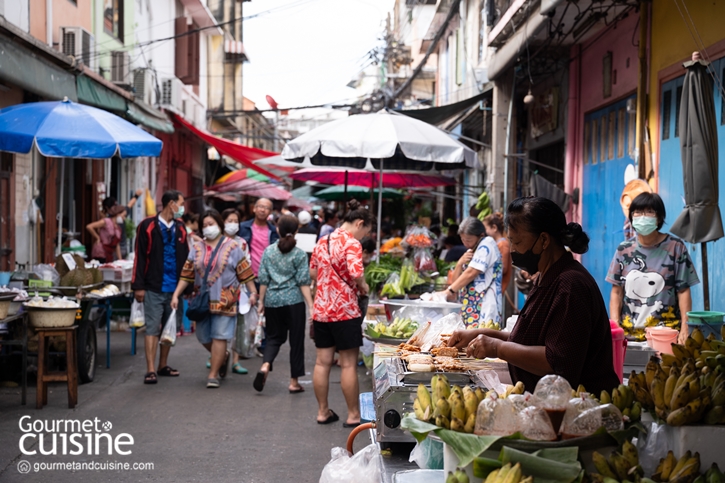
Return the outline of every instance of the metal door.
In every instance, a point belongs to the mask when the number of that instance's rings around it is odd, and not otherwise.
[[[684,75],[664,84],[662,89],[659,134],[660,138],[659,193],[663,199],[667,214],[663,232],[668,232],[671,225],[680,214],[685,204],[680,142],[678,127],[679,105]],[[710,296],[712,310],[725,310],[725,266],[722,262],[725,258],[725,238],[708,244]],[[723,113],[725,106],[722,95],[715,82],[714,95],[718,129],[719,183],[720,205],[723,211],[725,196],[725,129]],[[700,257],[700,246],[686,243],[687,248],[694,263],[699,277],[702,278],[702,267]],[[703,300],[702,283],[692,287],[693,310],[703,310]],[[713,61],[712,67],[721,77],[725,71],[725,59]]]
[[[584,159],[582,197],[582,226],[591,239],[588,252],[582,256],[582,262],[595,279],[605,300],[608,301],[611,287],[605,280],[608,268],[618,246],[624,239],[624,225],[626,221],[620,206],[621,193],[624,186],[624,175],[627,165],[634,164],[633,155],[635,128],[634,103],[636,96],[634,95],[585,116],[584,137]]]

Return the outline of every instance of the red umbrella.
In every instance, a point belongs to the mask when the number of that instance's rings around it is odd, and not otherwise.
[[[304,168],[288,175],[290,178],[302,181],[314,181],[322,184],[337,185],[342,185],[346,183],[351,186],[371,187],[379,187],[380,173],[362,170],[350,169],[318,168]],[[391,172],[383,172],[382,185],[386,188],[425,188],[454,185],[454,179],[439,175],[431,175],[403,172]]]
[[[281,200],[286,201],[292,197],[291,193],[271,184],[250,178],[247,178],[242,180],[214,185],[212,191],[218,193],[235,193],[274,200]]]

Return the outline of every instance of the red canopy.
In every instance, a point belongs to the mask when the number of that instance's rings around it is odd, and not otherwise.
[[[376,172],[353,169],[321,167],[317,168],[303,168],[287,176],[298,181],[314,181],[325,184],[336,185],[343,185],[346,181],[345,174],[347,170],[347,185],[352,186],[360,186],[370,188],[379,186],[380,174]],[[404,188],[428,188],[432,187],[454,185],[454,179],[439,175],[389,171],[383,173],[383,187],[399,189]]]
[[[260,166],[255,164],[254,161],[276,155],[277,153],[272,152],[242,145],[235,142],[217,137],[206,131],[196,127],[179,115],[173,114],[173,119],[187,129],[209,144],[215,147],[219,153],[229,156],[248,168],[252,169],[273,179],[280,180],[280,177],[272,173]]]

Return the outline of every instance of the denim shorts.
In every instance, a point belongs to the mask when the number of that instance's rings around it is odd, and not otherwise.
[[[159,337],[172,311],[170,304],[173,293],[159,293],[147,290],[144,299],[144,314],[146,331],[146,335],[151,336]],[[177,311],[177,325],[179,319]]]
[[[200,322],[196,322],[196,336],[200,343],[205,344],[211,343],[213,339],[222,340],[230,340],[234,338],[237,320],[237,316],[231,316],[215,315],[213,314],[204,321]]]

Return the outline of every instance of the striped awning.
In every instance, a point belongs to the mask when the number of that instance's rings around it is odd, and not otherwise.
[[[229,39],[224,40],[224,50],[226,54],[235,55],[240,56],[244,58],[244,60],[248,60],[248,58],[242,42]]]

